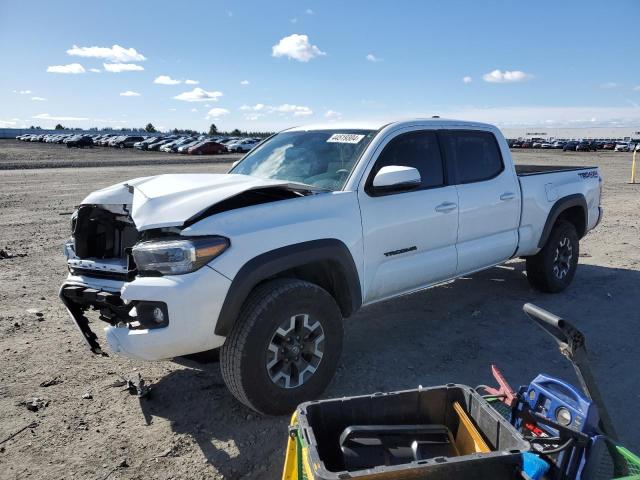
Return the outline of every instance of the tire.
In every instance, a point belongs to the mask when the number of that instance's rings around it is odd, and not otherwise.
[[[574,225],[564,220],[558,220],[555,225],[545,245],[539,253],[526,259],[527,278],[532,287],[547,293],[557,293],[566,289],[572,281],[577,269],[579,252],[579,239]]]
[[[220,362],[223,379],[231,393],[242,403],[261,414],[270,415],[290,414],[299,403],[319,397],[333,378],[341,354],[343,338],[342,316],[337,304],[330,294],[315,284],[295,279],[276,279],[258,286],[248,297],[237,320],[220,351]],[[296,338],[309,339],[302,343],[302,351],[307,353],[295,357],[298,344]],[[301,329],[303,333],[299,337],[295,334]],[[294,364],[300,366],[299,370],[294,369]],[[307,370],[310,365],[313,370]]]

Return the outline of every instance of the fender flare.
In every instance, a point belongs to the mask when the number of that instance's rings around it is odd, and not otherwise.
[[[318,262],[330,262],[332,266],[332,280],[339,286],[336,290],[334,296],[344,316],[347,317],[359,309],[362,303],[362,294],[360,281],[357,269],[350,251],[342,241],[335,239],[320,239],[286,246],[260,254],[244,264],[235,276],[230,286],[215,327],[215,334],[222,336],[228,335],[240,313],[245,301],[253,289],[260,283],[281,273],[289,270]]]
[[[567,209],[578,206],[582,209],[584,217],[584,223],[586,227],[588,224],[588,213],[587,204],[585,198],[582,194],[572,194],[557,200],[550,210],[542,232],[541,238],[538,243],[538,248],[543,248],[546,243],[559,216]]]

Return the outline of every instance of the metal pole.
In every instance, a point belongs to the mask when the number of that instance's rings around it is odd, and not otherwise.
[[[630,183],[635,185],[636,165],[636,157],[638,152],[637,148],[634,148],[631,173],[631,179]]]

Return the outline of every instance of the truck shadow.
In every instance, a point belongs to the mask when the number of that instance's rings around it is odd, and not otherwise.
[[[632,426],[640,424],[640,412],[629,408],[629,400],[640,398],[640,387],[629,372],[635,372],[640,361],[640,352],[637,348],[638,300],[640,296],[640,271],[581,264],[573,284],[567,291],[557,295],[542,294],[530,288],[524,274],[524,261],[513,262],[422,292],[375,305],[363,310],[345,323],[345,344],[341,363],[335,378],[326,393],[328,398],[456,382],[471,385],[491,383],[490,364],[496,363],[514,387],[525,384],[541,371],[577,382],[571,366],[559,353],[553,341],[524,316],[521,306],[526,302],[535,303],[574,322],[586,335],[593,368],[621,439],[629,445],[640,445],[640,432]],[[280,474],[287,435],[288,418],[260,417],[238,403],[226,390],[217,363],[203,365],[180,358],[181,365],[154,385],[153,399],[140,401],[147,423],[158,417],[170,420],[173,432],[191,437],[215,471],[229,478],[277,478]],[[178,443],[168,456],[179,455],[181,447]]]

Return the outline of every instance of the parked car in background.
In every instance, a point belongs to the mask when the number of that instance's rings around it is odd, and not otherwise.
[[[77,135],[68,139],[65,143],[68,148],[75,147],[80,148],[89,147],[93,146],[93,142],[92,138],[86,135]]]
[[[553,148],[553,144],[548,142],[543,142],[540,147],[540,148],[545,149],[551,149]]]
[[[179,147],[194,140],[194,137],[180,137],[176,139],[161,146],[159,150],[163,152],[176,152]]]
[[[614,151],[619,152],[628,152],[630,151],[630,147],[628,142],[619,142],[615,145],[614,150]]]
[[[181,154],[185,154],[188,153],[189,148],[190,148],[201,143],[204,140],[196,139],[195,139],[182,145],[177,148],[176,152]]]
[[[157,141],[158,141],[159,137],[149,137],[137,142],[133,145],[134,148],[142,150],[146,150],[149,144],[151,144]]]
[[[260,140],[252,139],[243,139],[241,140],[237,140],[233,142],[230,142],[225,145],[228,151],[238,153],[244,153],[248,152],[254,148],[258,144]]]
[[[563,147],[563,151],[576,151],[576,148],[578,144],[578,142],[574,141],[568,141]]]
[[[214,141],[208,140],[193,146],[188,149],[188,153],[193,155],[194,154],[198,155],[209,154],[218,154],[225,153],[227,150],[225,146],[220,143]]]
[[[161,139],[154,143],[149,144],[147,148],[147,150],[152,151],[159,151],[160,147],[175,140],[176,136],[171,136],[173,137],[165,137]]]
[[[567,142],[561,141],[555,141],[553,144],[553,148],[556,149],[562,149],[566,143]]]
[[[532,148],[532,143],[528,141],[523,141],[520,146],[522,148]]]
[[[145,137],[139,136],[126,136],[120,140],[119,141],[114,143],[114,146],[120,148],[133,148],[133,145],[138,142],[143,141]]]
[[[592,143],[585,141],[578,143],[575,148],[575,151],[585,151],[587,152],[596,150],[595,146]]]
[[[605,142],[603,146],[603,149],[606,150],[614,150],[616,144],[614,143],[616,142]]]

